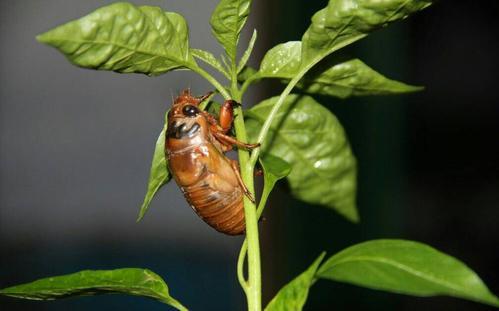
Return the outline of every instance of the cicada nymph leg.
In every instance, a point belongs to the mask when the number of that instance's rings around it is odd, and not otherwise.
[[[221,107],[219,118],[219,126],[217,131],[213,131],[213,135],[223,144],[230,148],[228,148],[229,151],[234,144],[238,147],[248,149],[252,149],[256,148],[260,146],[259,144],[250,144],[242,142],[231,136],[227,135],[232,126],[234,115],[233,111],[235,106],[240,105],[233,100],[226,100]]]
[[[240,176],[239,166],[238,162],[235,160],[230,160],[230,162],[231,166],[234,171],[239,184],[243,190],[245,195],[249,198],[251,202],[255,203],[255,198],[247,188],[242,179],[241,174]]]

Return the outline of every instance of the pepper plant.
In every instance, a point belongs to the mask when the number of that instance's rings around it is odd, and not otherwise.
[[[244,197],[246,237],[242,245],[237,265],[238,280],[246,296],[248,311],[262,310],[261,291],[262,283],[258,221],[273,188],[278,181],[286,178],[293,196],[306,202],[334,210],[352,222],[359,220],[355,202],[356,190],[356,162],[341,124],[332,112],[314,99],[314,95],[347,98],[353,96],[397,94],[418,91],[423,88],[388,79],[358,59],[338,57],[336,51],[365,37],[372,32],[430,6],[431,0],[330,0],[327,6],[315,13],[301,40],[279,44],[268,51],[257,69],[246,66],[257,39],[256,29],[242,56],[238,58],[240,35],[250,12],[251,0],[221,0],[213,12],[210,22],[213,34],[226,52],[219,58],[207,51],[190,47],[187,23],[181,15],[151,6],[137,6],[127,2],[116,3],[100,8],[88,15],[42,34],[36,39],[58,49],[74,64],[81,67],[125,73],[138,73],[154,76],[177,70],[189,70],[204,77],[224,100],[232,99],[242,104],[235,110],[234,133],[239,141],[261,143],[261,147],[250,151],[239,149],[238,154],[242,179],[254,196],[254,171],[258,161],[265,175],[263,192],[256,204]],[[302,310],[311,286],[320,279],[349,283],[374,289],[417,296],[448,295],[499,307],[499,300],[472,270],[460,261],[429,246],[414,241],[386,239],[369,241],[355,245],[328,257],[323,253],[303,272],[282,288],[266,306],[265,310]],[[180,310],[188,309],[170,295],[168,287],[161,277],[147,269],[127,268],[107,271],[91,270],[48,278],[0,290],[0,294],[25,299],[48,300],[80,295],[119,293],[152,298]],[[166,124],[161,131],[155,148],[147,191],[138,219],[143,217],[156,192],[171,179],[164,151]],[[265,79],[277,79],[283,82],[283,89],[279,96],[267,99],[246,110],[243,97],[250,86]],[[226,80],[221,82],[202,66],[207,66]],[[205,108],[216,112],[216,102],[210,102]]]

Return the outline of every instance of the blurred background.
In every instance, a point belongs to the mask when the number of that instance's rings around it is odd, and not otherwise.
[[[150,268],[165,278],[173,296],[193,310],[245,310],[245,299],[236,279],[235,264],[242,238],[221,235],[203,223],[189,208],[175,184],[171,182],[159,192],[143,222],[134,222],[144,195],[154,145],[172,96],[187,86],[196,94],[204,94],[211,87],[196,75],[183,71],[152,78],[141,75],[124,75],[80,69],[69,64],[59,52],[35,42],[36,35],[64,22],[80,17],[111,1],[26,0],[0,2],[0,287],[84,269],[110,269],[122,267]],[[498,43],[499,4],[494,0],[442,1],[405,21],[378,32],[342,52],[355,55],[388,77],[427,87],[424,92],[403,96],[345,99],[317,98],[336,114],[345,127],[359,163],[359,185],[358,202],[362,223],[354,226],[329,210],[299,202],[289,197],[284,183],[273,195],[270,208],[261,224],[265,303],[285,283],[304,270],[323,249],[332,254],[352,244],[375,238],[401,238],[425,242],[464,261],[478,273],[494,293],[499,293],[498,267],[499,217],[499,97],[496,84],[499,79]],[[486,306],[451,298],[417,298],[374,291],[320,280],[311,291],[306,310],[493,310]],[[264,52],[277,43],[300,39],[313,13],[326,5],[327,1],[254,1],[250,21],[241,43],[244,49],[251,29],[259,29],[259,36],[251,64],[257,66]],[[0,310],[107,310],[113,308],[128,310],[165,310],[164,305],[142,298],[119,296],[98,296],[47,302],[29,302],[0,297]],[[207,25],[216,1],[170,1],[132,1],[137,4],[157,5],[183,15],[189,22],[191,46],[221,53]],[[281,85],[269,81],[258,86],[245,99],[248,104],[279,93]]]

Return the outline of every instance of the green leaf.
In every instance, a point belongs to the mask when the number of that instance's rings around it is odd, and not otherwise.
[[[368,66],[358,59],[351,59],[343,62],[330,62],[323,64],[306,74],[302,80],[296,87],[309,94],[316,94],[346,98],[352,96],[379,95],[383,95],[403,93],[418,91],[422,89],[421,87],[413,86],[389,79],[380,74]],[[299,73],[301,62],[301,47],[302,45],[300,41],[291,41],[276,46],[267,52],[261,63],[260,69],[256,76],[250,79],[263,78],[277,78],[281,79],[286,83]]]
[[[358,59],[352,59],[347,61],[336,64],[321,72],[313,70],[305,76],[305,80],[297,86],[307,93],[334,96],[341,98],[347,98],[351,96],[384,95],[407,93],[421,91],[423,87],[409,85],[398,81],[388,79],[371,68]]]
[[[390,23],[404,18],[431,5],[431,0],[385,0],[381,1],[363,0],[330,0],[327,7],[317,12],[312,18],[312,23],[303,36],[302,40],[303,44],[302,55],[303,66],[315,62],[316,59],[320,59],[329,54],[364,37],[369,33],[375,30],[386,26]]]
[[[265,188],[269,188],[269,193],[277,181],[289,175],[291,171],[291,167],[289,163],[278,157],[270,154],[266,154],[261,156],[259,160],[261,164],[263,169],[264,177],[265,184],[263,192],[265,192]]]
[[[224,48],[227,54],[231,60],[235,60],[237,52],[237,47],[241,30],[244,26],[250,12],[251,0],[221,0],[215,9],[211,17],[210,23],[212,27],[212,32],[216,38]]]
[[[305,63],[313,62],[313,59],[329,54],[360,39],[364,38],[368,33],[385,26],[392,22],[403,19],[411,14],[421,10],[431,5],[431,0],[386,0],[382,1],[362,0],[330,0],[328,6],[316,13],[312,18],[312,23],[303,36],[302,40],[303,44],[302,58]]]
[[[260,216],[262,203],[265,204],[269,196],[277,181],[289,175],[291,171],[291,166],[287,162],[280,158],[269,154],[265,154],[260,157],[259,160],[263,170],[264,180],[264,185],[260,201],[259,208],[259,213],[258,217]]]
[[[204,50],[198,49],[191,49],[191,52],[194,57],[199,59],[203,61],[219,71],[220,72],[228,79],[230,79],[230,75],[229,74],[224,67],[212,53]]]
[[[249,42],[248,47],[241,58],[237,68],[237,73],[239,74],[245,67],[253,50],[257,37],[257,32],[255,28],[252,35],[252,36]]]
[[[269,153],[285,160],[293,167],[287,178],[293,195],[306,202],[330,207],[351,221],[359,221],[355,203],[356,183],[356,161],[353,155],[341,124],[332,113],[309,96],[292,95],[288,96],[271,125],[269,133],[263,143],[262,147],[262,154]],[[251,141],[256,140],[260,127],[264,122],[278,97],[273,97],[262,102],[247,111],[245,115],[249,118],[246,122]]]
[[[100,8],[86,16],[58,27],[38,36],[39,41],[53,46],[66,55],[69,61],[78,66],[87,68],[103,70],[110,70],[123,73],[142,73],[150,75],[158,75],[174,69],[193,67],[197,66],[189,51],[188,34],[188,28],[184,19],[181,15],[171,12],[165,12],[160,7],[144,6],[138,7],[132,4],[121,2]]]
[[[143,218],[149,207],[151,201],[158,190],[171,179],[171,175],[168,169],[168,165],[165,153],[165,135],[167,128],[167,123],[166,121],[164,127],[159,136],[156,143],[151,166],[147,189],[147,192],[140,210],[139,216],[137,220],[138,222]]]
[[[283,287],[269,303],[265,309],[265,311],[301,311],[307,299],[308,294],[310,287],[316,282],[315,274],[326,253],[324,251],[313,263],[308,269]]]
[[[352,246],[338,253],[330,258],[322,265],[317,273],[318,277],[357,285],[375,289],[417,296],[424,296],[447,295],[475,301],[499,307],[499,299],[491,293],[479,277],[462,262],[431,247],[417,242],[401,240],[375,240]]]
[[[14,286],[0,290],[0,294],[13,297],[32,300],[52,300],[75,296],[87,296],[92,295],[117,293],[152,298],[174,307],[179,310],[188,310],[176,300],[170,296],[168,287],[162,278],[150,270],[134,268],[123,268],[125,269],[107,270],[86,270],[71,274],[46,278],[41,279],[33,282]]]

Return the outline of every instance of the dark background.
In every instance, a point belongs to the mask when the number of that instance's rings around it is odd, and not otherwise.
[[[72,66],[57,52],[34,41],[35,35],[63,22],[79,17],[110,1],[0,1],[0,257],[0,288],[41,277],[91,268],[148,267],[166,279],[174,296],[194,310],[243,310],[245,302],[235,276],[235,262],[241,238],[224,237],[203,224],[187,206],[174,184],[169,184],[159,194],[143,222],[136,224],[135,219],[145,188],[153,146],[172,95],[189,85],[195,93],[203,93],[210,87],[190,72],[177,72],[156,78],[83,70]],[[497,274],[499,231],[496,227],[499,219],[499,152],[498,45],[499,6],[496,1],[442,1],[405,21],[378,32],[343,52],[355,55],[386,76],[426,87],[424,92],[403,96],[359,98],[346,101],[328,98],[317,98],[336,114],[345,127],[359,163],[359,206],[362,222],[354,226],[327,209],[301,203],[288,197],[285,184],[277,190],[261,225],[264,281],[264,302],[268,301],[281,286],[303,270],[324,249],[330,254],[354,243],[377,238],[401,238],[425,242],[464,261],[478,273],[494,293],[499,293]],[[452,298],[417,298],[380,292],[320,280],[312,289],[306,310],[493,310],[486,306]],[[252,19],[248,29],[258,28],[259,38],[253,64],[257,65],[264,51],[278,43],[300,38],[314,12],[325,5],[326,1],[280,1],[254,2]],[[104,310],[117,307],[126,310],[165,309],[161,304],[140,298],[119,296],[101,296],[38,303],[0,297],[0,310]],[[216,1],[139,1],[182,13],[191,27],[191,45],[220,53],[206,25]],[[280,84],[269,83],[259,87],[245,102],[253,102],[279,92]]]

